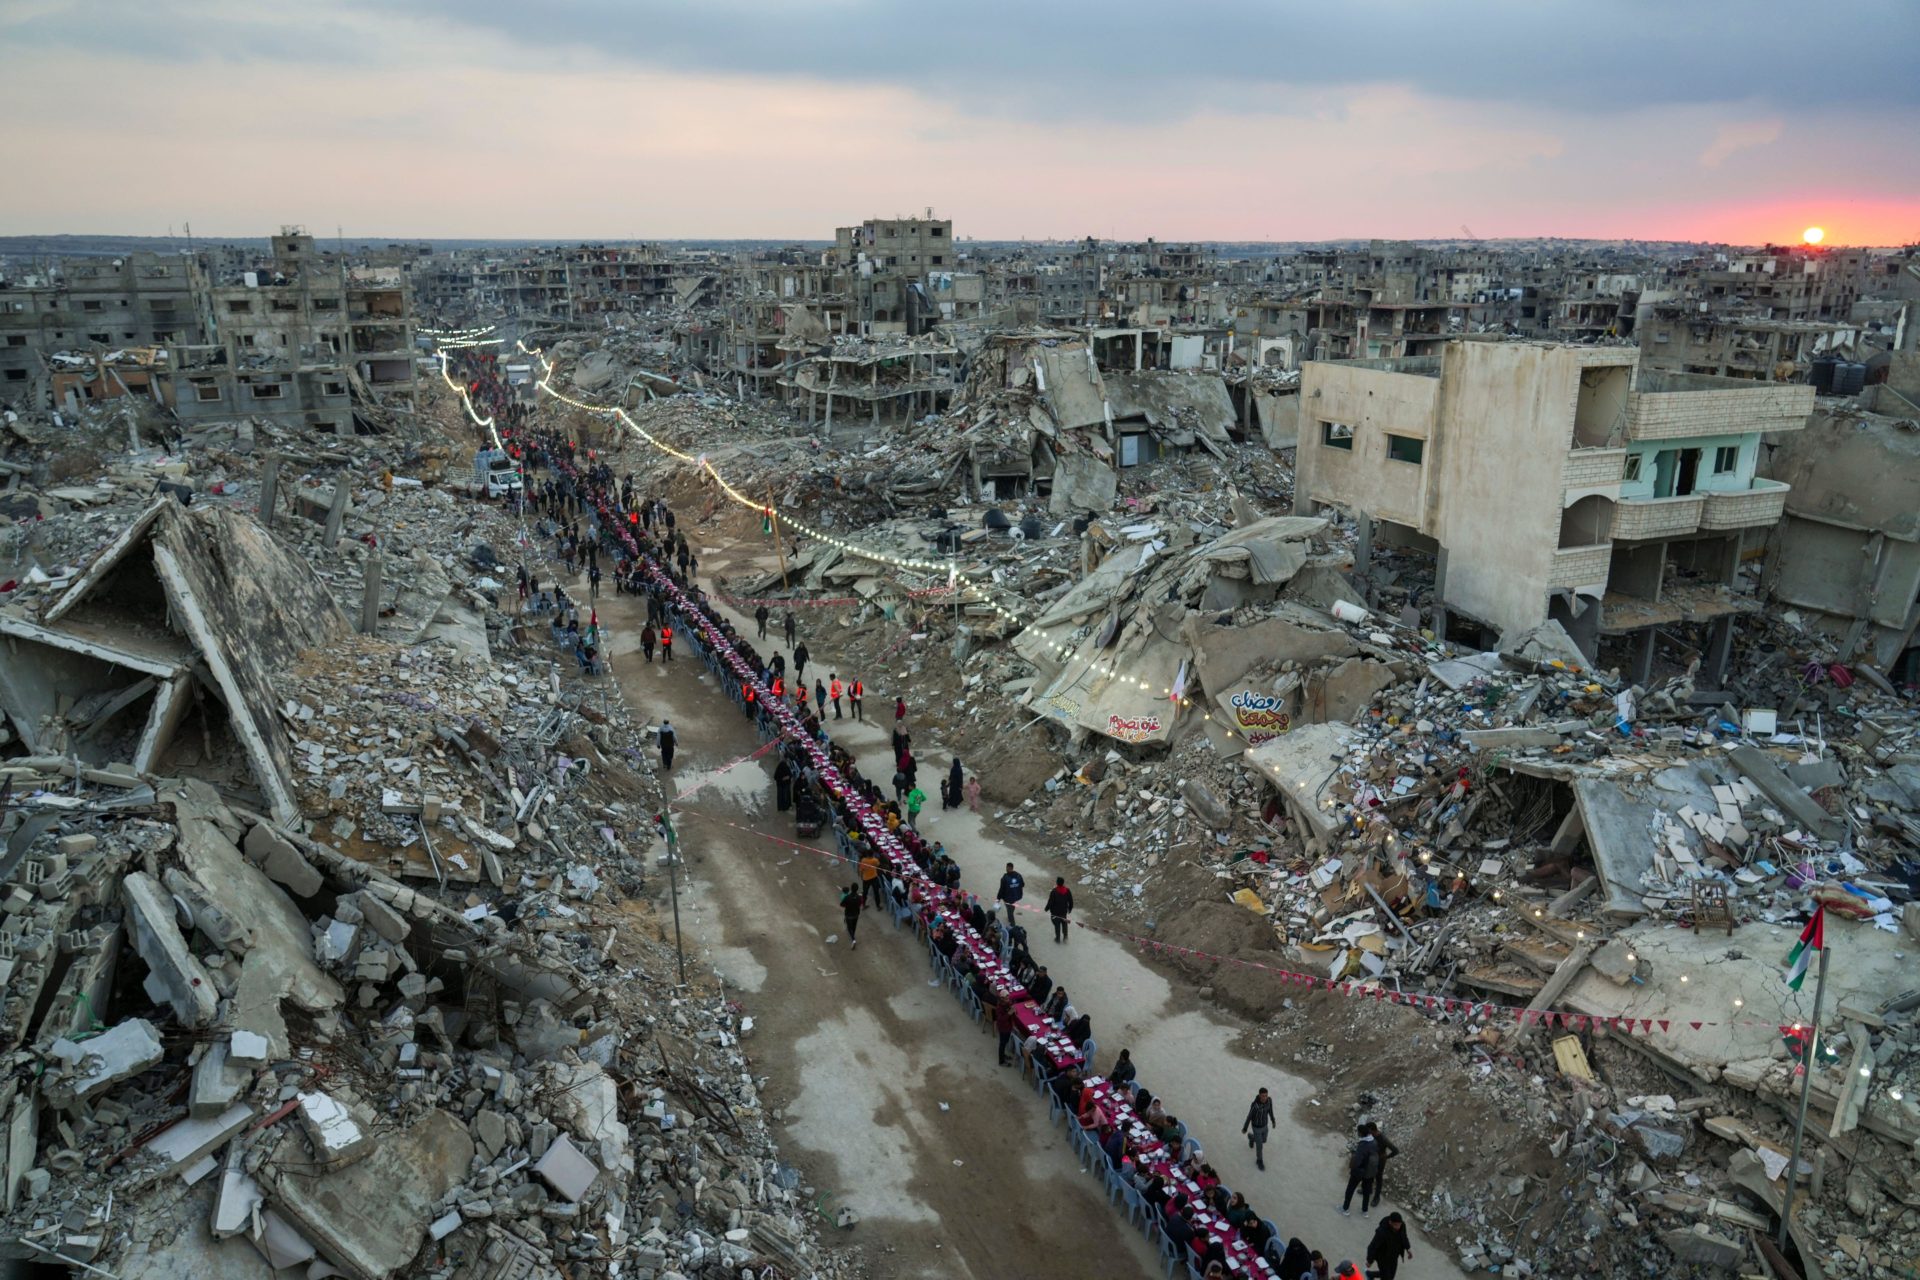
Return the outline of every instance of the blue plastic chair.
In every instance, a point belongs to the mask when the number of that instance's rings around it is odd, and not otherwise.
[[[1188,1252],[1165,1235],[1162,1230],[1158,1234],[1158,1242],[1165,1265],[1165,1280],[1172,1280],[1175,1270],[1181,1263],[1182,1255]]]

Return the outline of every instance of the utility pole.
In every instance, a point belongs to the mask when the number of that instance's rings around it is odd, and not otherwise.
[[[1790,1161],[1787,1168],[1785,1193],[1777,1242],[1783,1250],[1787,1245],[1808,1105],[1811,1079],[1820,1046],[1820,1019],[1828,971],[1829,950],[1823,946],[1819,953],[1819,966],[1810,1032],[1806,1042],[1799,1102]]]
[[[767,509],[780,566],[783,591],[789,590],[788,573],[784,549],[783,537],[777,510],[774,504],[772,486],[768,484]]]
[[[680,914],[677,890],[677,837],[669,810],[661,815],[664,835],[667,846],[670,886],[674,923],[679,985],[684,986],[686,982]]]

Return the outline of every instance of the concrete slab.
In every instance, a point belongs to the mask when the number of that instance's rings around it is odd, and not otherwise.
[[[165,1162],[168,1172],[182,1167],[216,1150],[246,1127],[257,1113],[249,1103],[237,1103],[218,1116],[207,1118],[188,1117],[150,1140],[142,1151]]]
[[[287,999],[306,1012],[319,1013],[338,1007],[345,999],[339,983],[319,969],[313,958],[309,922],[285,891],[245,857],[211,817],[225,806],[204,783],[186,780],[163,790],[162,799],[173,802],[179,829],[178,847],[185,870],[222,913],[247,932],[250,940],[232,1002],[233,1023],[268,1036],[275,1054],[289,1052],[287,1031],[279,1006]]]
[[[168,1002],[183,1025],[192,1029],[211,1025],[218,1013],[218,994],[210,975],[191,949],[177,924],[174,900],[161,883],[145,873],[136,871],[126,876],[120,885],[127,910],[127,928],[135,949],[153,976],[164,988]]]
[[[1740,746],[1728,753],[1733,765],[1794,823],[1822,839],[1835,839],[1840,833],[1840,825],[1804,791],[1792,781],[1770,755],[1756,746]]]
[[[1342,756],[1355,735],[1351,726],[1335,721],[1296,728],[1247,752],[1246,760],[1288,800],[1290,811],[1302,819],[1318,837],[1325,838],[1337,825],[1331,813],[1320,803],[1323,786],[1337,767],[1336,757]]]
[[[437,1109],[406,1130],[383,1136],[368,1157],[340,1170],[316,1170],[302,1153],[303,1139],[289,1133],[262,1174],[279,1213],[314,1242],[327,1259],[358,1280],[384,1280],[411,1261],[425,1237],[434,1206],[466,1173],[474,1155],[474,1144],[458,1118]]]
[[[256,1180],[239,1168],[228,1168],[223,1173],[210,1224],[210,1233],[219,1240],[250,1231],[255,1210],[264,1205],[264,1191]]]
[[[1656,813],[1654,807],[1634,798],[1616,783],[1601,779],[1579,778],[1572,783],[1576,804],[1603,891],[1603,909],[1614,916],[1637,917],[1647,914],[1640,890],[1641,877],[1653,868],[1656,843],[1650,832]]]

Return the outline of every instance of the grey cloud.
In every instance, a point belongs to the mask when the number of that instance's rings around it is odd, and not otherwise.
[[[1095,5],[1044,0],[979,0],[955,7],[924,0],[509,0],[332,0],[318,7],[277,0],[181,0],[163,7],[123,0],[94,0],[0,25],[15,45],[95,47],[102,28],[113,30],[113,51],[147,57],[387,65],[433,59],[437,35],[484,32],[519,45],[527,63],[587,54],[653,70],[813,78],[914,89],[976,114],[1170,119],[1204,107],[1246,107],[1269,90],[1393,81],[1449,98],[1598,115],[1661,105],[1744,101],[1783,111],[1822,108],[1887,111],[1920,104],[1920,82],[1907,60],[1920,39],[1920,4],[1833,0],[1814,6],[1771,0],[1485,0],[1210,0],[1182,6],[1162,0],[1111,0]]]
[[[496,0],[423,0],[449,22],[492,27],[532,47],[573,46],[657,68],[815,77],[929,89],[974,111],[1073,104],[1080,114],[1180,113],[1222,85],[1407,83],[1442,96],[1602,114],[1640,106],[1754,99],[1779,107],[1885,107],[1920,101],[1920,81],[1908,62],[1920,30],[1920,5],[1831,0],[1816,6],[1769,0],[1379,0],[1211,0],[1186,6],[1159,0],[1108,0],[1098,5],[1027,0],[979,0],[955,7],[911,0],[697,0],[686,3],[574,0],[533,5]]]

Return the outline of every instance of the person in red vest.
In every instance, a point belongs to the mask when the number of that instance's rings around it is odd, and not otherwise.
[[[662,624],[660,635],[663,662],[672,662],[672,650],[673,630],[670,625]]]
[[[856,720],[863,720],[863,705],[864,685],[857,677],[851,684],[849,693],[851,713]]]
[[[828,687],[828,693],[834,709],[834,716],[836,720],[843,718],[841,708],[841,701],[844,691],[842,683],[835,674],[830,673],[830,683]],[[523,585],[522,594],[524,598],[525,593]]]

